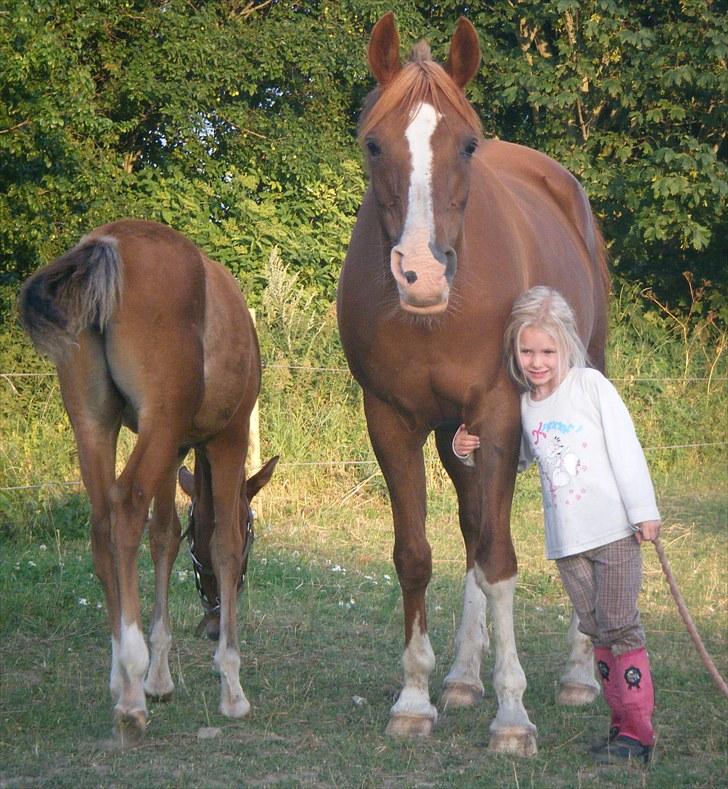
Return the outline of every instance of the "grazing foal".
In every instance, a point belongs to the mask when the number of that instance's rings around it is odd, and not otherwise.
[[[115,733],[123,745],[141,736],[148,720],[145,696],[166,697],[174,690],[168,660],[171,639],[168,611],[168,582],[180,541],[180,524],[175,508],[177,468],[190,447],[209,469],[196,492],[214,516],[214,529],[206,532],[220,598],[220,636],[214,659],[221,678],[220,712],[235,719],[246,715],[251,708],[238,680],[240,663],[236,627],[236,602],[246,537],[240,523],[241,500],[248,501],[244,464],[248,443],[249,418],[260,388],[260,360],[256,332],[243,297],[233,276],[175,230],[151,221],[122,220],[94,229],[73,248],[32,275],[22,288],[19,305],[21,319],[38,350],[48,354],[56,365],[63,400],[74,431],[83,481],[91,500],[93,562],[106,598],[112,653],[110,688],[114,704]],[[155,572],[155,602],[149,637],[151,657],[142,633],[137,568],[137,552],[147,520]],[[117,437],[123,423],[139,435],[121,475],[115,471]]]
[[[370,177],[340,278],[337,309],[341,337],[351,371],[362,387],[369,436],[390,492],[394,527],[394,559],[402,591],[404,614],[404,688],[392,709],[388,732],[397,735],[428,735],[438,717],[429,695],[429,677],[436,661],[428,636],[425,594],[432,572],[431,550],[425,535],[426,496],[423,444],[434,429],[440,457],[456,488],[466,556],[464,605],[454,662],[445,680],[443,706],[472,705],[482,697],[481,660],[487,649],[486,598],[493,621],[495,649],[494,685],[499,706],[491,728],[490,749],[526,755],[536,753],[536,731],[521,701],[526,683],[514,643],[513,608],[517,563],[510,532],[510,510],[519,451],[520,424],[518,396],[503,363],[502,343],[505,322],[516,296],[537,283],[561,290],[576,312],[581,336],[595,366],[603,367],[608,284],[603,245],[583,189],[565,169],[544,155],[520,146],[483,138],[479,121],[462,90],[480,67],[478,35],[466,19],[459,20],[444,68],[433,61],[427,43],[419,42],[406,65],[400,62],[398,33],[391,12],[380,19],[372,33],[367,57],[378,86],[367,100],[358,129]],[[562,683],[562,701],[571,704],[595,699],[597,691],[591,647],[572,627],[573,650]],[[457,462],[450,446],[455,428],[462,423],[481,439],[474,469]]]

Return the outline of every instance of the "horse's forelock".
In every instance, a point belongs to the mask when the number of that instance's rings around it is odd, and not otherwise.
[[[402,125],[406,126],[414,109],[424,101],[429,101],[446,118],[448,107],[455,111],[478,136],[483,135],[480,119],[460,89],[440,65],[431,59],[429,45],[423,40],[413,48],[411,62],[405,65],[392,82],[383,89],[377,89],[366,102],[359,126],[359,138],[363,139],[381,120],[395,110],[402,112]]]
[[[432,61],[431,49],[427,41],[421,39],[413,48],[409,57],[410,62]]]

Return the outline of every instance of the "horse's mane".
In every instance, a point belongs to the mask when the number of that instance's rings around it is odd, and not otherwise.
[[[454,110],[478,136],[482,136],[482,128],[480,119],[460,88],[455,83],[442,66],[432,60],[429,46],[426,41],[421,41],[413,48],[410,59],[384,89],[377,88],[367,98],[359,123],[358,135],[361,139],[387,115],[396,109],[404,109],[404,119],[406,123],[415,107],[424,101],[430,102],[440,114],[447,118],[447,110]]]

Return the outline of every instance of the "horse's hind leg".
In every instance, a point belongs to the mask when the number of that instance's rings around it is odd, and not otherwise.
[[[241,686],[239,677],[240,663],[237,629],[237,593],[242,564],[243,540],[240,529],[239,499],[244,470],[243,466],[247,447],[248,416],[238,411],[233,423],[229,424],[225,432],[208,443],[206,453],[210,464],[215,522],[215,528],[210,542],[212,561],[218,583],[220,599],[220,635],[213,661],[220,675],[221,689],[220,712],[227,717],[240,718],[248,714],[251,707]]]
[[[79,335],[78,347],[68,352],[57,364],[61,393],[73,429],[78,451],[81,476],[91,504],[91,543],[94,568],[104,593],[112,645],[112,661],[109,685],[112,698],[115,703],[121,694],[122,682],[118,659],[120,638],[119,621],[120,604],[112,550],[110,502],[108,496],[115,480],[115,461],[117,440],[121,422],[122,403],[109,378],[99,340],[87,331]]]
[[[146,695],[164,700],[172,694],[174,687],[169,667],[169,653],[172,641],[168,604],[169,578],[179,549],[181,529],[175,506],[176,476],[176,464],[170,468],[160,485],[155,496],[153,514],[148,527],[149,531],[151,551],[155,573],[155,601],[149,637],[150,653],[150,663],[144,685]]]
[[[445,468],[454,483],[458,497],[460,526],[466,548],[466,571],[464,589],[462,618],[455,640],[456,654],[450,670],[445,678],[441,700],[442,709],[473,706],[481,701],[484,691],[481,675],[481,661],[488,651],[489,643],[486,620],[486,599],[474,576],[475,551],[477,547],[480,530],[483,485],[482,469],[468,468],[455,458],[450,447],[454,432],[437,430],[436,441],[439,454]]]
[[[557,703],[568,706],[579,706],[588,704],[594,701],[600,693],[600,686],[595,677],[593,644],[590,639],[578,629],[579,621],[576,614],[573,610],[567,638],[571,648],[564,672],[560,677],[559,686],[556,697]]]
[[[119,622],[120,641],[118,652],[118,660],[122,682],[121,691],[114,710],[116,736],[123,742],[137,740],[146,728],[147,712],[143,682],[149,663],[149,652],[142,632],[138,583],[137,555],[150,503],[161,483],[175,462],[180,441],[172,424],[164,424],[159,414],[155,414],[153,430],[141,423],[138,440],[125,468],[112,489],[112,504],[111,521],[115,563],[120,605]]]

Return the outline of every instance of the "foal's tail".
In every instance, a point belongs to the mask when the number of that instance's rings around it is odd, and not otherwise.
[[[18,306],[21,323],[30,336],[36,348],[56,361],[74,341],[80,332],[89,328],[101,332],[115,312],[120,296],[123,276],[121,257],[114,237],[103,236],[81,241],[78,245],[36,272],[24,283],[19,296]]]

